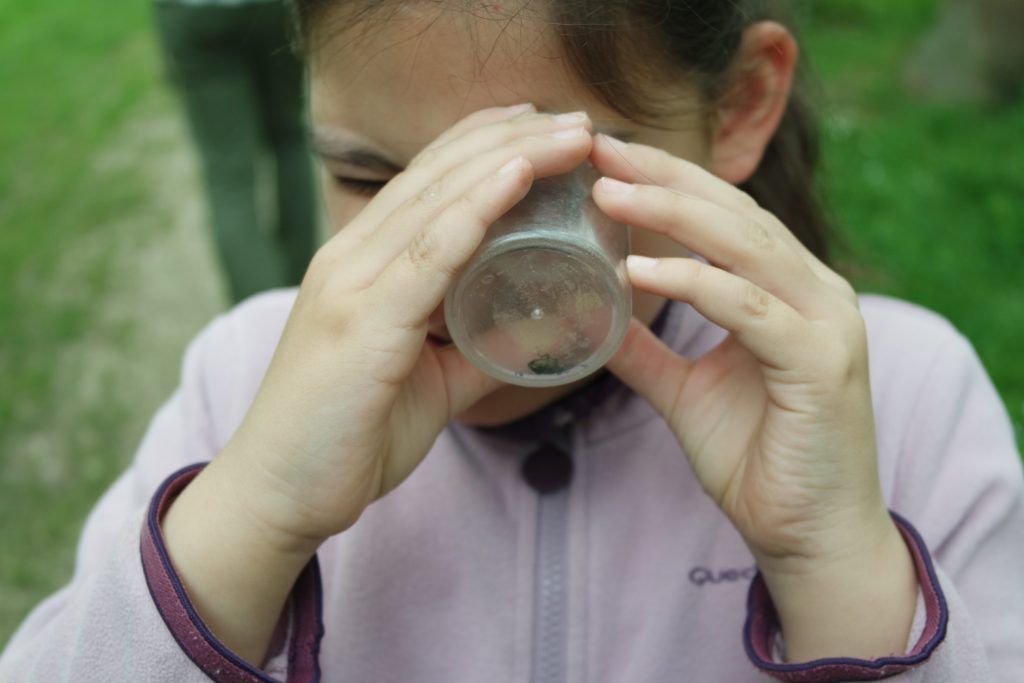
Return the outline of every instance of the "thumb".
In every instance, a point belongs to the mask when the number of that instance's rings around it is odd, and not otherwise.
[[[619,349],[606,365],[608,369],[638,394],[643,397],[667,420],[676,404],[676,400],[692,368],[692,363],[669,348],[646,326],[634,317],[630,324],[623,342]]]
[[[435,351],[440,363],[445,384],[448,391],[448,419],[464,411],[489,394],[504,386],[503,382],[483,372],[475,366],[453,344]]]

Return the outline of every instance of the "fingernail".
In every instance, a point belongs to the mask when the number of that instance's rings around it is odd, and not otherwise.
[[[504,164],[498,171],[498,176],[504,176],[513,172],[523,163],[524,159],[522,155],[519,155]]]
[[[612,194],[630,194],[634,192],[637,187],[633,184],[625,183],[615,179],[607,177],[602,177],[600,181],[605,191]]]
[[[561,114],[555,116],[555,121],[561,124],[576,124],[583,123],[587,118],[586,112],[582,111],[576,111],[578,112],[573,112]]]
[[[653,258],[636,255],[628,255],[626,260],[627,270],[644,271],[648,271],[653,269],[657,264],[658,260]]]
[[[560,139],[578,137],[582,133],[586,133],[586,129],[581,127],[580,127],[557,131],[551,134],[551,137]]]
[[[532,103],[522,103],[520,104],[507,107],[502,110],[505,117],[510,118],[515,116],[536,109]]]

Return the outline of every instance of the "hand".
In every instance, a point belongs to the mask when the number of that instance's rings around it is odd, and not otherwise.
[[[852,287],[807,250],[783,224],[743,192],[698,167],[657,149],[598,136],[591,159],[601,173],[626,183],[602,178],[593,189],[595,201],[608,216],[641,229],[665,235],[708,260],[709,265],[692,258],[630,259],[629,272],[633,287],[687,303],[730,334],[718,347],[695,362],[678,356],[635,319],[609,369],[647,399],[670,425],[705,490],[734,524],[754,555],[780,611],[788,647],[820,655],[835,643],[822,643],[825,602],[808,608],[815,596],[841,596],[833,604],[875,605],[882,596],[897,599],[880,609],[897,612],[891,633],[870,622],[897,651],[903,647],[916,593],[909,554],[887,512],[878,477],[865,326]],[[856,578],[866,566],[882,577],[874,583]]]
[[[165,515],[163,529],[169,553],[198,613],[227,646],[250,662],[261,662],[294,580],[325,539],[351,526],[369,504],[399,485],[419,464],[448,420],[501,385],[469,364],[454,347],[426,342],[429,317],[438,309],[453,275],[476,249],[489,225],[526,194],[533,178],[567,172],[585,160],[592,146],[588,117],[541,115],[530,107],[482,110],[462,120],[435,140],[381,190],[350,223],[318,251],[306,275],[263,382],[245,419],[223,451],[182,492]]]
[[[358,216],[318,251],[307,273],[268,371],[247,417],[218,462],[236,461],[238,472],[246,471],[245,486],[262,494],[250,513],[282,536],[317,543],[353,524],[366,506],[398,486],[422,460],[447,421],[501,385],[471,365],[453,346],[439,346],[426,340],[429,316],[439,307],[454,274],[476,249],[489,225],[526,194],[533,178],[567,172],[585,160],[592,146],[587,116],[537,114],[532,107],[510,118],[506,109],[487,109],[469,116],[435,140],[377,194]]]

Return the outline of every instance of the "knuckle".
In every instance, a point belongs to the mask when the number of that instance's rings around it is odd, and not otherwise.
[[[428,208],[436,207],[440,203],[444,193],[445,184],[443,179],[439,179],[429,184],[417,194],[412,203],[413,207]]]
[[[757,220],[748,219],[745,223],[743,230],[742,230],[744,241],[751,249],[761,252],[773,251],[776,246],[776,238]]]
[[[418,269],[423,270],[428,269],[433,260],[435,260],[439,245],[435,234],[430,225],[417,233],[410,244],[407,249],[408,259],[410,263]]]
[[[809,253],[806,248],[787,226],[781,222],[775,214],[768,210],[760,207],[755,204],[754,208],[743,212],[750,222],[758,227],[770,242],[773,247],[784,247],[790,249],[797,254]]]
[[[763,319],[768,317],[773,307],[773,298],[769,293],[751,282],[747,282],[742,285],[741,300],[741,304],[742,310],[747,316],[758,319]]]

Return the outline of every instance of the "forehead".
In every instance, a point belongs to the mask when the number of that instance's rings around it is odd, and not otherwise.
[[[539,13],[511,3],[480,3],[468,3],[469,9],[438,7],[436,3],[403,3],[395,9],[372,13],[359,23],[325,35],[311,59],[311,96],[313,121],[318,127],[348,131],[384,147],[395,157],[405,161],[458,120],[472,112],[487,107],[532,102],[540,109],[556,111],[587,110],[596,124],[624,122],[623,117],[600,103],[572,71],[564,58],[555,31]]]

